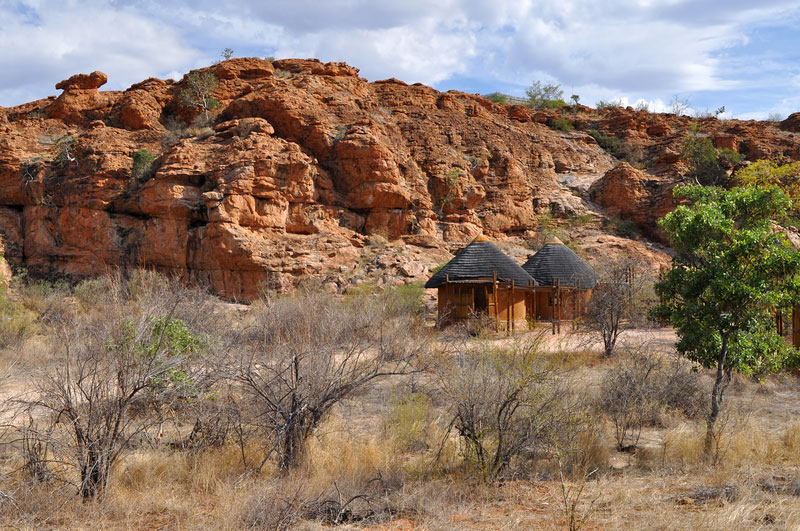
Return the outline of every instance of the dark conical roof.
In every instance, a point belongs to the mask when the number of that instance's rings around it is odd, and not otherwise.
[[[445,284],[446,279],[452,282],[482,279],[492,279],[495,271],[499,282],[509,282],[513,280],[517,286],[535,285],[531,276],[487,238],[480,236],[465,247],[441,269],[432,276],[425,285],[426,288],[436,288]]]
[[[558,278],[561,286],[576,286],[579,279],[581,288],[590,289],[594,287],[597,281],[597,276],[592,267],[584,261],[558,239],[554,239],[546,244],[521,267],[534,278],[539,285],[550,286],[555,285],[555,279]]]

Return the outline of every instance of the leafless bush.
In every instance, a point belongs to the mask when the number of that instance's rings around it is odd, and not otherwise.
[[[641,264],[634,260],[626,259],[602,264],[598,269],[598,283],[593,292],[585,315],[582,321],[583,327],[593,335],[602,337],[605,358],[612,355],[621,334],[625,329],[645,325],[648,309],[653,303],[653,282],[647,275],[643,274]]]
[[[566,393],[555,370],[541,358],[538,340],[506,348],[499,348],[487,344],[463,349],[455,354],[443,356],[436,368],[439,387],[447,398],[449,413],[452,417],[450,427],[456,431],[463,445],[464,456],[485,480],[493,480],[509,467],[513,458],[522,456],[534,458],[544,455],[574,435],[574,418],[566,404]]]
[[[40,426],[29,429],[30,438],[48,443],[53,459],[76,470],[76,481],[69,475],[62,477],[66,481],[74,481],[83,499],[98,497],[108,488],[113,466],[129,442],[160,422],[161,415],[171,409],[170,403],[187,398],[198,391],[203,376],[189,362],[201,356],[207,339],[193,333],[178,315],[190,315],[191,311],[181,307],[185,293],[178,291],[160,292],[157,296],[141,298],[138,302],[122,301],[104,307],[104,311],[82,316],[73,316],[58,327],[53,365],[34,378],[35,398],[25,402],[33,418],[41,418]]]
[[[619,450],[637,446],[642,427],[659,425],[661,413],[666,409],[676,410],[692,418],[701,412],[705,401],[699,376],[678,359],[668,362],[641,352],[627,352],[620,360],[617,365],[606,374],[600,386],[600,396],[598,400],[598,409],[608,414],[614,426],[616,443]]]
[[[248,347],[244,348],[233,369],[232,379],[239,384],[244,400],[243,408],[251,413],[250,423],[258,427],[267,444],[266,455],[276,454],[280,468],[284,473],[300,463],[307,439],[336,403],[360,393],[374,379],[396,374],[406,373],[414,369],[413,362],[426,344],[417,331],[413,319],[392,315],[380,297],[365,295],[342,301],[326,293],[308,292],[290,298],[266,299],[252,309],[253,321],[247,337]]]

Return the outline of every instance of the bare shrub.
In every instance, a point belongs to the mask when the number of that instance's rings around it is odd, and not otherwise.
[[[494,480],[511,465],[512,459],[523,456],[535,459],[564,443],[574,435],[574,417],[565,402],[566,393],[556,372],[540,355],[538,340],[501,349],[487,344],[466,347],[456,353],[442,356],[436,367],[438,385],[446,397],[448,413],[453,417],[449,425],[459,435],[465,460],[484,480]]]
[[[657,358],[638,352],[628,352],[623,356],[615,367],[606,373],[600,385],[600,394],[597,405],[598,409],[608,414],[614,427],[617,450],[636,448],[642,428],[659,424],[661,415],[665,409],[676,410],[691,418],[702,412],[704,398],[700,381],[698,375],[677,359],[667,363]]]
[[[265,299],[252,309],[253,322],[248,332],[247,348],[242,349],[233,369],[232,377],[245,399],[244,408],[251,413],[249,422],[258,428],[266,445],[266,456],[276,455],[279,467],[283,473],[298,465],[303,455],[306,441],[334,405],[363,391],[368,384],[377,378],[410,372],[417,354],[423,350],[426,343],[415,330],[414,321],[404,316],[391,316],[383,298],[366,295],[339,300],[328,294],[317,292],[305,292],[291,298]]]
[[[75,316],[58,328],[53,365],[42,371],[34,380],[35,398],[26,402],[33,418],[42,418],[39,428],[31,428],[32,436],[48,443],[54,460],[75,468],[75,477],[67,474],[60,479],[75,483],[83,499],[101,496],[109,485],[113,466],[129,442],[157,424],[161,413],[169,410],[167,403],[185,398],[195,392],[197,385],[189,364],[190,358],[200,356],[205,341],[190,331],[185,322],[176,317],[183,293],[166,291],[132,304],[107,305],[103,312],[81,317]]]
[[[647,275],[643,274],[641,264],[634,260],[625,259],[614,262],[607,262],[598,268],[598,283],[593,292],[585,315],[582,320],[583,327],[593,336],[598,336],[602,339],[604,356],[609,357],[613,354],[619,338],[625,329],[644,325],[646,321],[647,311],[654,301],[653,290],[653,281]]]

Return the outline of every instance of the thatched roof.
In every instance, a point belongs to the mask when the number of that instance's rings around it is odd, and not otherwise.
[[[521,267],[534,278],[540,286],[555,286],[555,279],[559,279],[561,286],[577,286],[579,280],[581,288],[590,289],[594,287],[597,281],[597,276],[592,267],[575,254],[571,249],[556,238],[546,244]]]
[[[491,281],[494,272],[497,272],[497,278],[499,282],[509,282],[513,280],[517,286],[524,287],[535,283],[529,274],[524,271],[516,262],[505,254],[493,243],[483,236],[479,236],[463,249],[441,269],[432,276],[425,285],[426,288],[436,288],[444,285],[447,278],[450,282]]]

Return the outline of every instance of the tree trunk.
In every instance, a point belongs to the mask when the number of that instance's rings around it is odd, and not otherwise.
[[[728,350],[728,334],[722,334],[722,344],[719,357],[717,361],[717,373],[711,396],[711,410],[707,422],[707,431],[705,440],[704,451],[705,458],[710,462],[713,462],[712,450],[714,435],[714,427],[719,415],[724,391],[723,382],[726,370],[726,361]]]

